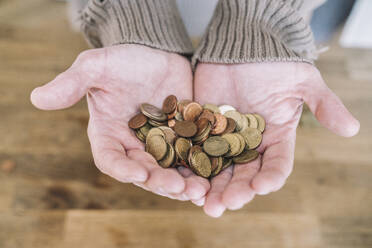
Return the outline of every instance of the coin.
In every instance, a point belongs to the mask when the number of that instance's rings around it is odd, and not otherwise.
[[[222,134],[226,129],[227,127],[227,121],[226,117],[220,114],[216,113],[215,116],[216,122],[213,129],[212,128],[211,134],[216,135]]]
[[[177,97],[173,95],[168,95],[170,96],[166,97],[163,103],[162,109],[165,114],[169,114],[175,111],[177,107],[178,102],[177,101]]]
[[[162,136],[158,135],[154,135],[156,136],[151,136],[151,137],[146,139],[146,152],[150,153],[157,161],[162,160],[165,156],[167,152],[167,144]]]
[[[208,125],[210,125],[209,120],[204,118],[200,118],[202,119],[198,119],[195,123],[197,127],[198,131],[197,130],[196,136],[200,135],[201,134],[207,129]]]
[[[236,123],[236,130],[239,131],[240,131],[248,127],[248,122],[246,118],[237,111],[235,110],[230,110],[225,112],[224,116],[233,119]]]
[[[203,145],[203,149],[208,155],[218,157],[216,156],[221,156],[225,154],[229,151],[229,144],[226,140],[219,136],[214,136],[210,137],[205,141]]]
[[[257,129],[253,128],[248,128],[243,131],[239,133],[244,137],[246,144],[249,149],[254,149],[258,147],[261,144],[262,140],[262,136],[261,132]]]
[[[180,121],[175,124],[174,129],[178,136],[185,137],[187,138],[192,137],[197,133],[197,126],[191,121]]]
[[[158,163],[161,167],[166,168],[168,168],[174,164],[175,160],[175,151],[173,147],[173,146],[168,143],[167,144],[167,152],[165,156],[162,160],[158,161]]]
[[[156,136],[160,136],[164,139],[165,139],[165,135],[163,131],[157,127],[152,127],[154,128],[151,128],[146,137],[145,142],[148,143],[148,141],[151,137]]]
[[[147,117],[141,113],[140,113],[136,115],[129,120],[128,125],[131,129],[138,129],[144,126],[147,122]]]
[[[207,104],[209,103],[205,104],[204,103],[203,108],[209,110],[213,113],[220,113],[220,111],[218,107],[219,106],[217,106],[213,104]]]
[[[220,106],[219,107],[220,112],[223,116],[227,111],[236,111],[236,110],[233,106],[227,105],[222,105]]]
[[[170,128],[165,126],[158,127],[163,131],[163,134],[164,132],[166,142],[172,145],[174,144],[176,137],[176,135],[174,131]]]
[[[188,104],[184,107],[182,114],[183,112],[183,116],[184,120],[195,121],[199,116],[203,110],[202,106],[199,104],[195,102],[192,102]]]
[[[146,123],[144,126],[137,130],[140,132],[145,136],[143,137],[147,137],[148,134],[151,129],[153,128],[150,124]]]
[[[155,127],[158,127],[163,126],[167,124],[167,122],[160,122],[150,119],[148,121],[149,124]]]
[[[152,105],[147,103],[144,103],[140,105],[141,112],[146,116],[151,119],[157,121],[162,122],[167,120],[167,116],[163,113],[163,111],[156,107]]]
[[[168,120],[175,118],[175,117],[178,112],[177,113],[177,108],[174,110],[175,111],[167,115]]]
[[[135,130],[135,134],[138,139],[143,142],[145,142],[146,138],[146,136],[144,136],[144,134],[139,130]]]
[[[196,145],[200,145],[201,144],[208,138],[212,128],[212,126],[208,121],[206,129],[201,133],[196,135],[192,138],[192,140]]]
[[[178,102],[178,107],[177,105],[178,112],[183,113],[184,109],[184,107],[188,105],[188,104],[192,102],[191,100],[182,100]]]
[[[258,127],[257,127],[261,132],[262,133],[264,132],[266,125],[264,118],[258,114],[254,114],[254,117],[257,119],[258,123]]]
[[[248,163],[254,160],[258,157],[259,153],[255,150],[246,150],[241,154],[233,158],[233,162],[236,164],[243,164]]]
[[[204,118],[209,120],[209,121],[212,125],[212,126],[214,125],[216,120],[214,115],[213,112],[209,111],[211,110],[205,109],[204,109],[199,117],[199,119],[200,119]]]
[[[189,150],[192,146],[191,142],[188,140],[184,138],[178,138],[175,143],[175,151],[178,158],[182,161],[187,161],[188,159],[188,154]]]
[[[229,157],[236,156],[239,152],[241,147],[241,143],[239,139],[236,135],[229,133],[231,134],[225,134],[221,136],[224,139],[229,143],[229,151],[223,156]]]
[[[168,127],[173,128],[174,128],[175,124],[176,124],[176,120],[174,119],[170,119],[172,120],[168,120]]]
[[[258,123],[257,119],[254,115],[250,114],[247,114],[245,115],[249,122],[249,127],[254,128],[258,128]]]
[[[231,166],[233,161],[233,159],[231,158],[225,158],[224,156],[223,161],[222,170],[223,170]]]
[[[212,171],[211,175],[212,177],[216,176],[221,172],[223,164],[223,158],[221,157],[212,157],[210,158]]]
[[[184,121],[183,116],[180,112],[177,112],[174,118],[178,121]]]
[[[236,127],[236,122],[231,118],[226,118],[227,120],[227,126],[224,132],[223,133],[223,134],[232,133],[235,131]]]
[[[211,163],[209,157],[203,152],[195,152],[193,156],[192,157],[190,167],[196,174],[205,178],[208,178],[211,174]]]
[[[189,150],[188,154],[188,158],[187,160],[189,163],[190,165],[192,162],[192,157],[193,157],[195,152],[203,152],[202,148],[198,145],[193,145]]]
[[[238,152],[235,156],[236,156],[242,153],[246,147],[246,143],[244,138],[241,134],[237,133],[234,133],[235,136],[239,139],[240,143],[240,148]]]

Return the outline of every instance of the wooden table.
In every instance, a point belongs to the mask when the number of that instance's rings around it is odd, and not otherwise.
[[[187,202],[178,202],[154,195],[131,185],[119,183],[101,174],[94,166],[86,133],[88,117],[85,100],[65,111],[44,112],[36,109],[29,102],[29,94],[33,88],[49,81],[69,66],[80,51],[88,49],[80,34],[70,31],[65,15],[65,3],[48,0],[1,0],[0,5],[0,138],[0,248],[27,247],[43,248],[48,247],[108,247],[183,247],[232,247],[236,248],[245,247],[372,247],[372,60],[371,51],[346,50],[333,45],[331,51],[323,55],[318,64],[328,84],[340,97],[361,122],[361,133],[352,139],[338,137],[316,124],[307,112],[298,133],[295,168],[285,187],[278,192],[264,197],[258,197],[240,211],[228,212],[220,219],[208,218],[200,209]]]

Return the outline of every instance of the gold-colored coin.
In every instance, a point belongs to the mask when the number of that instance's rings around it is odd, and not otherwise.
[[[248,120],[242,115],[237,111],[235,110],[230,110],[226,112],[225,112],[224,116],[232,119],[235,120],[236,124],[236,130],[239,131],[243,130],[248,127]]]
[[[206,153],[196,151],[198,152],[194,152],[192,157],[190,167],[196,174],[205,178],[208,178],[211,174],[211,163],[209,158]]]
[[[262,136],[261,132],[257,129],[253,128],[248,128],[239,133],[244,137],[248,149],[254,149],[258,147],[261,144],[262,140]]]
[[[160,166],[162,166],[164,168],[168,168],[174,164],[175,160],[175,151],[173,147],[173,146],[168,143],[167,144],[167,152],[164,158],[158,162]]]
[[[219,136],[214,136],[210,137],[205,141],[203,145],[203,149],[208,155],[218,157],[216,156],[221,156],[225,154],[229,151],[229,144],[226,140]]]
[[[135,130],[135,134],[138,139],[143,142],[145,142],[146,138],[143,133],[139,130]]]
[[[258,128],[258,122],[256,117],[252,114],[247,114],[245,115],[249,122],[249,127],[252,128]]]
[[[216,176],[222,171],[223,163],[223,157],[214,157],[210,158],[210,159],[212,166],[212,171],[211,175],[212,177]]]
[[[259,153],[255,150],[246,150],[241,154],[233,158],[233,162],[236,164],[243,164],[248,163],[256,159],[259,155]]]
[[[160,122],[150,119],[148,121],[149,124],[155,127],[159,127],[162,126],[167,125],[168,122],[167,121],[165,122]]]
[[[163,111],[155,106],[152,105],[147,103],[144,103],[140,105],[140,109],[142,113],[146,116],[151,119],[159,122],[163,122],[167,120],[167,116],[163,113]]]
[[[153,136],[160,136],[164,138],[165,138],[165,134],[164,133],[160,128],[156,127],[155,128],[151,128],[146,137],[146,143],[149,141],[147,140]]]
[[[211,111],[214,113],[220,113],[219,107],[213,104],[207,104],[209,103],[205,104],[204,103],[203,108]]]
[[[228,157],[232,157],[237,155],[239,152],[241,147],[241,143],[239,139],[236,135],[229,133],[231,134],[226,134],[222,135],[222,138],[226,140],[229,144],[230,149],[229,150],[224,156]]]
[[[173,145],[175,141],[177,136],[176,137],[176,133],[173,131],[174,130],[166,126],[160,126],[159,129],[161,129],[163,132],[164,133],[166,142],[172,145]]]
[[[237,133],[234,133],[235,136],[239,139],[240,143],[240,148],[236,155],[234,156],[236,156],[242,153],[246,147],[246,143],[244,138],[241,134]]]
[[[233,159],[231,158],[223,158],[223,162],[222,169],[223,170],[231,166],[233,162]]]
[[[192,146],[191,142],[187,139],[180,137],[182,138],[178,138],[175,143],[175,151],[178,158],[182,161],[187,161],[188,159],[188,154],[189,150]]]
[[[145,137],[146,138],[149,132],[152,128],[152,127],[151,125],[147,123],[147,124],[139,129],[139,130]]]
[[[163,137],[159,135],[154,135],[156,136],[151,136],[151,137],[146,139],[146,152],[150,153],[157,161],[162,160],[165,156],[167,152],[167,144]]]
[[[264,132],[266,125],[264,118],[258,114],[254,114],[254,117],[257,119],[258,123],[258,127],[257,127],[261,132],[262,133]]]

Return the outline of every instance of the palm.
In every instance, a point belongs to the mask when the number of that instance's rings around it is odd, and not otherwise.
[[[200,64],[197,69],[195,77],[195,98],[202,103],[227,104],[237,107],[241,113],[260,113],[265,119],[267,124],[262,143],[258,149],[262,156],[249,164],[237,165],[225,171],[212,180],[211,189],[206,198],[205,211],[212,216],[218,216],[222,214],[226,207],[230,209],[238,209],[251,200],[256,193],[265,194],[277,190],[283,186],[292,169],[293,161],[296,130],[302,110],[303,101],[305,100],[316,115],[320,122],[340,135],[351,136],[357,132],[359,125],[324,84],[317,70],[313,66],[301,63],[263,63],[259,64],[224,65]],[[325,106],[325,100],[329,106]]]
[[[83,96],[87,94],[90,117],[88,133],[96,165],[100,170],[122,182],[130,182],[159,194],[183,200],[201,198],[209,188],[209,184],[202,179],[195,176],[183,177],[174,169],[166,170],[159,167],[154,159],[144,151],[144,146],[134,135],[128,127],[128,120],[138,111],[140,103],[147,102],[159,106],[167,95],[174,94],[181,98],[192,99],[192,76],[189,63],[181,56],[137,45],[123,45],[113,47],[88,51],[81,54],[72,67],[49,84],[35,90],[32,96],[33,103],[38,107],[44,109],[56,109],[71,106]]]

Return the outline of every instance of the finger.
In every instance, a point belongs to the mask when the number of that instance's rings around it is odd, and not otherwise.
[[[346,137],[350,137],[356,135],[360,129],[360,125],[359,121],[355,119],[352,115],[346,108],[338,97],[328,88],[319,74],[310,81],[305,83],[310,85],[309,89],[308,89],[303,92],[304,100],[307,104],[312,112],[323,126],[327,128],[338,135]]]
[[[146,168],[139,162],[128,157],[124,148],[120,142],[115,136],[111,136],[101,131],[105,128],[97,128],[97,125],[90,120],[88,127],[88,134],[95,163],[98,169],[99,169],[104,173],[114,178],[119,181],[124,182],[145,182],[148,177],[148,172]]]
[[[31,102],[38,108],[44,110],[56,110],[70,107],[79,101],[87,92],[89,88],[89,84],[92,80],[92,76],[97,76],[96,74],[100,67],[96,66],[93,70],[92,64],[96,64],[96,60],[100,58],[100,54],[99,50],[93,50],[84,52],[79,56],[71,67],[66,71],[62,73],[49,83],[45,85],[34,89],[31,94]]]
[[[226,208],[222,201],[222,194],[225,188],[228,184],[229,183],[232,176],[232,167],[230,167],[221,172],[218,176],[214,177],[211,181],[211,186],[210,190],[207,195],[206,198],[204,205],[204,212],[208,215],[212,217],[218,218],[219,217],[223,214],[226,209]]]
[[[295,142],[294,138],[292,139],[284,140],[277,143],[271,145],[267,147],[263,155],[262,160],[262,165],[261,169],[253,179],[251,183],[251,187],[257,194],[262,195],[268,194],[268,193],[279,190],[285,183],[286,180],[292,171],[293,167],[294,153]]]
[[[183,193],[184,194],[191,200],[200,199],[205,196],[208,191],[210,187],[210,184],[208,180],[199,176],[195,175],[192,171],[188,169],[183,167],[179,167],[178,170],[180,174],[184,176],[186,181],[186,185],[185,189]]]
[[[224,191],[222,196],[222,200],[226,207],[231,210],[236,210],[242,208],[245,204],[249,202],[254,198],[255,192],[251,187],[251,182],[254,177],[258,172],[260,168],[261,164],[261,156],[259,158],[247,164],[241,164],[235,165],[233,171],[233,175],[230,182]]]
[[[203,198],[195,200],[191,200],[191,202],[197,206],[201,207],[202,206],[204,205],[205,201],[205,197],[203,197]]]
[[[159,166],[155,160],[150,154],[145,152],[141,150],[131,150],[127,152],[128,157],[136,161],[140,161],[147,170],[149,174],[149,178],[147,180],[145,184],[150,190],[156,192],[156,191],[161,192],[165,194],[178,194],[182,193],[185,189],[186,182],[184,178],[180,175],[176,169],[165,169]]]

